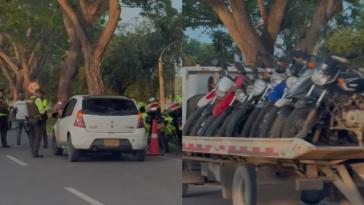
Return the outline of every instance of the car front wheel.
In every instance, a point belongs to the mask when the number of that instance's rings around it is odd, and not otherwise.
[[[52,143],[53,155],[54,155],[58,156],[63,154],[63,149],[62,149],[58,147],[54,131],[53,133],[52,139]]]
[[[71,136],[69,136],[67,141],[68,153],[68,160],[71,162],[77,162],[79,159],[79,150],[78,150],[74,148],[72,143]]]

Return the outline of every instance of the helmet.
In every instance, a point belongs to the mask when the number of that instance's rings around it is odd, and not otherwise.
[[[138,102],[137,106],[139,110],[142,106],[143,107],[146,105],[142,102]]]

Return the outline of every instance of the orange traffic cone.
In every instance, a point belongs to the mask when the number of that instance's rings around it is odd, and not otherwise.
[[[156,121],[154,120],[153,119],[152,126],[152,130],[151,135],[149,149],[149,153],[148,151],[147,155],[158,156],[162,155],[159,150],[159,145],[158,138]]]

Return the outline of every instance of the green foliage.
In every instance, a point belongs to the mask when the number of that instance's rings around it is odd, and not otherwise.
[[[183,50],[182,56],[183,62],[183,66],[193,66],[197,64],[205,65],[209,65],[212,60],[216,58],[225,61],[232,61],[235,50],[231,41],[231,39],[225,36],[226,37],[215,38],[213,43],[202,43],[195,39],[191,39],[187,37],[183,38],[183,46],[182,44]],[[221,32],[223,36],[226,33]],[[220,41],[218,40],[223,39]]]

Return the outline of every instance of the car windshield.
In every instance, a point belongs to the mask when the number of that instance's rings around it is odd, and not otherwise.
[[[117,116],[136,115],[139,113],[135,104],[132,100],[127,99],[115,98],[90,98],[88,99],[84,99],[82,104],[82,108],[83,114],[89,115],[110,116]]]

